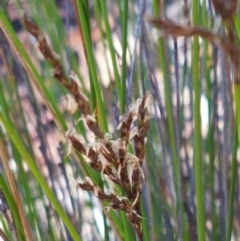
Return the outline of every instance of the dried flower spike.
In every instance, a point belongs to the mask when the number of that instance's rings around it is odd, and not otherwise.
[[[225,20],[229,19],[229,20],[233,18],[233,16],[236,12],[237,11],[238,1],[236,0],[212,0],[213,5],[216,12],[218,14]]]
[[[46,39],[37,25],[23,15],[22,19],[28,31],[37,39],[40,50],[47,61],[52,65],[54,77],[70,92],[67,96],[68,104],[68,111],[72,114],[77,110],[81,111],[82,117],[77,121],[84,120],[88,129],[92,131],[95,136],[95,143],[85,143],[81,136],[77,134],[74,128],[66,132],[66,137],[68,141],[68,150],[67,155],[70,154],[72,148],[74,148],[83,155],[87,157],[86,163],[101,174],[102,179],[106,179],[107,181],[118,185],[121,190],[125,195],[120,197],[113,191],[106,193],[104,189],[97,186],[90,177],[86,177],[84,181],[78,183],[78,187],[91,192],[100,200],[108,201],[107,207],[125,211],[140,241],[144,240],[143,239],[141,220],[140,198],[142,190],[144,176],[142,168],[142,164],[145,152],[146,136],[150,118],[147,108],[152,101],[151,93],[146,93],[143,99],[138,99],[135,104],[131,105],[128,112],[121,120],[119,126],[120,134],[118,139],[112,141],[112,135],[108,133],[104,134],[101,130],[95,117],[95,113],[91,110],[89,102],[82,90],[80,82],[76,74],[71,72],[68,77],[64,74],[64,69],[57,54],[51,48],[47,43]],[[133,138],[135,154],[127,153],[129,141]],[[69,76],[71,81],[69,82],[68,78]]]

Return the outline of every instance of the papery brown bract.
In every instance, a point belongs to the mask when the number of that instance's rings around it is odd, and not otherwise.
[[[236,0],[212,0],[213,5],[216,12],[218,14],[225,20],[232,19],[237,10],[238,5],[238,1]]]

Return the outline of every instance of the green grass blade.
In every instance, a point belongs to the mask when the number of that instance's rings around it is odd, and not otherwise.
[[[125,112],[126,94],[126,88],[127,70],[127,48],[128,42],[127,44],[128,28],[128,0],[124,0],[123,2],[123,6],[122,27],[122,69],[121,76],[122,90],[121,97],[120,101],[121,113],[124,113]]]
[[[92,46],[87,23],[84,12],[84,5],[82,1],[77,1],[77,5],[79,18],[81,23],[83,35],[87,53],[88,59],[88,64],[90,65],[90,69],[93,80],[96,97],[97,105],[97,112],[99,120],[99,123],[104,133],[108,132],[108,128],[107,123],[105,112],[100,84],[99,85],[97,70],[96,65],[93,54]]]
[[[18,237],[21,241],[25,240],[22,224],[21,224],[19,215],[17,210],[16,203],[15,203],[12,195],[9,188],[1,174],[0,176],[0,188],[1,188],[3,192],[7,202],[11,211],[12,212],[16,227],[18,235]]]
[[[108,14],[107,10],[106,1],[104,0],[100,0],[102,15],[104,22],[108,44],[109,49],[111,57],[111,60],[113,67],[117,90],[119,100],[120,98],[120,103],[122,103],[121,98],[122,98],[121,94],[122,88],[119,74],[116,60],[115,51],[113,44],[112,36],[110,27],[108,19]]]
[[[234,92],[235,112],[235,121],[234,140],[233,145],[232,162],[231,169],[230,188],[229,202],[228,211],[227,232],[227,241],[231,241],[231,238],[233,219],[234,198],[236,184],[237,172],[237,155],[238,143],[240,135],[240,131],[239,133],[240,127],[240,87],[239,83],[236,83],[234,87]]]
[[[204,197],[203,183],[202,176],[203,172],[202,161],[202,146],[201,123],[200,105],[201,93],[201,82],[199,68],[199,61],[200,63],[199,54],[199,37],[193,37],[192,54],[192,72],[194,95],[194,104],[193,108],[194,122],[194,159],[195,181],[196,200],[197,218],[197,225],[198,241],[205,241],[205,218]],[[199,1],[197,0],[192,1],[192,13],[193,25],[199,25]]]
[[[168,127],[168,131],[169,135],[172,154],[173,164],[174,179],[175,183],[176,199],[176,205],[178,221],[178,228],[180,240],[182,240],[183,236],[183,221],[181,195],[181,183],[180,170],[176,138],[175,133],[173,116],[171,98],[171,91],[169,81],[170,77],[168,71],[168,67],[166,61],[165,62],[166,57],[166,53],[165,49],[166,45],[161,37],[158,41],[158,52],[161,68],[163,73],[165,102],[167,115]],[[159,16],[159,10],[157,1],[153,1],[153,7],[155,17]]]
[[[74,240],[77,241],[77,240],[81,241],[81,239],[79,235],[76,231],[73,225],[62,208],[55,196],[48,186],[48,185],[44,179],[39,171],[39,170],[33,161],[27,150],[25,148],[15,129],[13,127],[14,125],[10,123],[6,119],[3,115],[1,111],[0,113],[0,120],[6,130],[12,141],[20,153],[23,159],[25,160],[37,181],[38,181],[44,191],[52,204],[64,223],[65,224]]]
[[[121,212],[121,216],[123,221],[124,229],[124,240],[129,241],[134,240],[134,236],[132,231],[128,220],[125,213],[123,212]]]
[[[227,241],[231,241],[232,228],[233,222],[234,197],[236,184],[237,172],[237,156],[238,142],[239,136],[238,132],[239,130],[239,126],[236,125],[235,128],[236,128],[234,132],[234,140],[232,157],[231,176],[230,185],[229,204],[228,211],[227,230]]]
[[[45,103],[57,121],[58,127],[62,130],[66,131],[67,130],[67,126],[60,112],[57,107],[57,106],[50,93],[49,93],[40,76],[33,64],[30,58],[26,52],[24,48],[20,42],[13,29],[7,18],[2,10],[0,10],[0,26],[4,32],[11,45],[18,56],[24,67],[29,75],[35,80],[37,85],[38,91],[42,94],[43,100],[47,100]]]

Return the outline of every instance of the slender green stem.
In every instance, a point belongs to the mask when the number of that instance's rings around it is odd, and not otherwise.
[[[203,172],[202,159],[202,146],[201,123],[200,105],[201,93],[201,84],[199,68],[199,40],[198,36],[193,38],[192,55],[192,72],[194,95],[194,104],[193,108],[194,118],[194,156],[195,178],[196,205],[197,213],[197,229],[198,241],[205,241],[205,218],[204,199],[203,180],[202,176]],[[192,15],[193,25],[199,25],[199,0],[193,0],[192,3]]]
[[[31,231],[30,232],[30,227],[26,217],[18,191],[14,177],[11,171],[8,163],[8,159],[3,143],[1,139],[0,140],[0,154],[2,161],[3,167],[13,195],[14,200],[16,201],[16,205],[19,215],[23,228],[23,230],[27,239],[28,240],[33,241],[33,237]]]
[[[0,174],[0,187],[3,192],[10,209],[13,215],[14,221],[16,226],[17,232],[16,236],[17,236],[20,241],[26,240],[25,239],[25,238],[22,226],[20,219],[19,214],[17,210],[16,204],[12,195],[3,177]],[[15,234],[15,230],[13,234],[14,236]]]
[[[42,97],[43,100],[48,109],[51,113],[55,122],[57,125],[60,131],[64,134],[64,133],[67,129],[67,125],[54,100],[52,96],[49,92],[38,72],[34,66],[29,56],[20,42],[18,38],[14,32],[9,22],[4,13],[0,10],[0,26],[4,32],[11,45],[18,57],[30,78],[29,78],[31,82],[35,87],[38,91]],[[84,161],[82,165],[80,161],[79,163],[81,166],[82,170],[89,174],[90,173],[85,170],[89,170],[89,166],[88,169],[86,168],[87,164]],[[77,160],[79,160],[79,156],[74,152],[73,154],[74,154]],[[4,111],[4,115],[7,116],[7,115]]]
[[[181,184],[180,179],[181,181],[179,162],[177,151],[176,141],[175,134],[173,116],[172,111],[171,96],[169,86],[169,80],[167,72],[167,67],[165,63],[165,57],[164,44],[162,39],[160,39],[158,43],[159,43],[159,45],[160,63],[163,71],[164,79],[164,85],[165,101],[167,114],[169,137],[170,135],[170,143],[172,151],[173,167],[175,183],[176,194],[177,200],[176,199],[176,204],[178,219],[178,223],[179,227],[178,227],[180,234],[179,234],[182,238],[182,223],[183,225],[182,218],[182,211],[181,194],[180,190],[181,188]]]
[[[112,38],[112,34],[108,19],[109,14],[108,13],[107,11],[106,0],[100,0],[102,15],[104,22],[108,44],[111,57],[111,61],[114,73],[115,80],[117,89],[118,97],[120,99],[120,103],[122,102],[121,99],[121,85],[120,78],[117,65],[115,51]]]
[[[123,4],[123,8],[122,25],[122,74],[121,79],[122,77],[122,86],[121,101],[120,106],[121,104],[121,113],[123,113],[125,112],[126,94],[126,86],[127,70],[126,72],[127,66],[127,61],[126,57],[127,49],[127,38],[128,20],[128,0],[124,0]]]
[[[231,176],[230,185],[230,189],[229,204],[228,211],[227,230],[227,241],[231,241],[231,237],[233,221],[233,217],[234,199],[235,189],[236,185],[237,171],[237,155],[238,141],[239,135],[238,137],[239,126],[235,125],[234,137],[233,150],[232,157]]]
[[[97,108],[96,93],[94,85],[94,83],[90,67],[90,63],[89,62],[87,53],[85,52],[86,61],[87,61],[89,77],[90,81],[90,98],[91,106],[92,110],[95,110]],[[91,32],[90,18],[89,7],[89,3],[88,1],[84,1],[83,3],[84,17],[86,20],[89,37],[89,38],[91,42],[91,36],[90,38]],[[83,42],[83,46],[85,50],[86,50],[85,44],[86,45],[84,41]],[[82,28],[80,27],[81,28],[80,32],[82,37]],[[93,42],[89,43],[92,44],[92,43]],[[76,6],[76,3],[75,4]]]
[[[177,147],[174,125],[173,115],[172,111],[171,92],[169,81],[169,76],[166,61],[166,53],[164,41],[161,37],[158,42],[158,48],[160,63],[163,72],[164,80],[164,91],[165,101],[167,116],[168,124],[168,128],[170,140],[171,149],[172,151],[173,167],[175,183],[176,197],[176,205],[178,220],[178,229],[180,240],[184,239],[183,238],[183,232],[182,228],[183,222],[182,208],[181,187],[181,178],[179,162]],[[155,16],[159,16],[158,4],[156,0],[153,2],[154,6],[154,14]]]
[[[45,103],[48,108],[53,116],[55,121],[57,122],[57,124],[61,131],[65,131],[67,130],[67,126],[56,104],[48,90],[42,80],[39,74],[33,64],[30,58],[16,35],[3,11],[0,10],[0,27],[3,31],[15,52],[19,58],[22,64],[27,72],[33,80],[36,80],[35,85],[35,86],[39,92],[42,96],[44,100],[48,100]]]
[[[233,221],[233,214],[234,200],[234,196],[236,184],[237,170],[237,153],[238,143],[240,135],[240,85],[239,83],[235,83],[234,88],[234,92],[235,112],[235,126],[233,147],[232,162],[231,170],[230,189],[229,204],[228,209],[228,213],[227,232],[227,241],[231,240],[232,227]]]
[[[124,228],[124,232],[125,238],[124,240],[129,241],[133,240],[134,236],[133,238],[129,222],[126,217],[125,213],[121,212],[121,216],[123,221]]]
[[[233,21],[234,19],[234,23],[237,35],[238,35],[238,39],[240,39],[240,20],[238,15],[237,14],[235,15]]]
[[[144,241],[150,241],[150,236],[149,238],[150,234],[149,229],[149,224],[148,219],[143,218],[145,219],[142,220],[143,230],[143,237]],[[141,205],[141,209],[143,217],[146,217],[146,208],[144,207],[144,203],[142,198]]]
[[[206,96],[208,100],[209,131],[208,133],[207,144],[207,148],[209,155],[209,164],[208,168],[209,172],[208,171],[209,178],[206,180],[209,180],[209,186],[211,194],[211,210],[212,232],[212,240],[217,240],[217,219],[215,197],[215,185],[214,181],[215,169],[215,146],[214,137],[215,129],[216,120],[214,120],[215,116],[214,112],[215,108],[214,109],[215,98],[214,91],[211,91],[215,89],[215,88],[209,73],[212,69],[209,69],[208,65],[209,53],[208,48],[209,50],[209,43],[207,40],[203,40],[204,57],[203,66],[203,72],[205,73],[206,85]],[[208,16],[207,8],[206,3],[207,5],[206,0],[204,0],[202,6],[202,23],[203,27],[207,29],[209,21]],[[215,61],[213,56],[213,62]],[[205,185],[205,188],[207,188],[207,185]],[[216,76],[212,77],[215,78]],[[214,49],[213,52],[215,52]]]
[[[77,240],[81,241],[81,239],[70,220],[69,219],[64,211],[53,193],[48,186],[48,185],[42,176],[39,170],[26,149],[25,148],[22,142],[15,129],[13,124],[9,123],[1,112],[0,113],[0,120],[8,134],[24,160],[25,160],[33,174],[36,179],[39,183],[57,212],[68,229],[73,239],[77,241]]]
[[[217,240],[217,222],[216,218],[217,218],[216,212],[215,195],[215,190],[214,179],[215,171],[214,167],[215,159],[215,154],[214,135],[214,123],[210,124],[210,125],[208,137],[209,161],[210,159],[209,168],[209,178],[211,197],[211,212],[212,230],[212,240]]]
[[[102,128],[103,132],[108,132],[107,122],[105,113],[105,109],[103,103],[103,99],[101,93],[101,88],[98,79],[97,69],[93,54],[93,53],[90,36],[89,35],[88,27],[84,12],[84,8],[83,3],[82,1],[77,1],[77,5],[79,17],[81,24],[87,54],[88,58],[88,64],[90,65],[90,69],[93,80],[94,86],[97,102],[97,111],[99,119],[99,123]]]

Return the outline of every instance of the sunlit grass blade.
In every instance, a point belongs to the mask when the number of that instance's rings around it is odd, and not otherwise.
[[[228,213],[227,228],[227,241],[230,241],[233,227],[233,220],[234,202],[234,197],[236,184],[237,172],[237,154],[239,135],[238,131],[239,129],[239,125],[236,124],[234,134],[233,150],[232,157],[231,176],[230,188],[229,201]]]
[[[124,0],[123,2],[122,19],[122,64],[121,69],[122,67],[121,76],[122,89],[121,96],[121,104],[120,102],[121,109],[121,113],[124,113],[125,111],[126,97],[126,88],[127,70],[127,49],[128,41],[127,43],[128,33],[128,19],[129,15],[128,13],[128,9],[129,3],[128,5],[128,0]]]
[[[176,199],[176,204],[178,224],[178,229],[180,240],[182,240],[183,232],[183,221],[181,190],[181,182],[180,169],[179,158],[177,148],[176,137],[174,127],[173,112],[172,108],[171,91],[169,81],[170,77],[171,78],[169,73],[168,70],[169,66],[167,65],[165,60],[166,58],[167,51],[166,47],[166,41],[165,41],[161,38],[159,38],[158,43],[158,52],[159,56],[160,64],[163,74],[164,84],[165,102],[167,115],[168,127],[168,131],[169,135],[172,154],[173,164],[174,179],[175,183]],[[157,18],[159,15],[158,4],[156,0],[153,4],[154,14]]]
[[[94,85],[95,95],[96,93],[97,112],[99,120],[99,123],[102,128],[103,132],[108,132],[108,128],[105,114],[105,109],[104,107],[102,93],[97,72],[96,64],[94,58],[93,53],[89,31],[84,11],[84,6],[82,1],[77,1],[78,13],[81,24],[83,35],[87,53],[88,61],[89,66],[90,64],[90,69]]]
[[[31,157],[23,145],[16,131],[8,120],[4,117],[2,112],[0,112],[0,120],[9,135],[11,139],[22,156],[28,165],[34,176],[39,183],[51,202],[54,207],[68,229],[74,240],[81,240],[81,239],[75,229],[71,222],[62,208],[59,203],[55,196],[52,192],[48,186],[48,185],[42,176],[37,167],[33,161]]]
[[[192,74],[194,94],[194,104],[193,108],[194,122],[194,163],[195,177],[196,199],[197,219],[198,241],[205,241],[205,217],[203,181],[202,153],[202,149],[201,118],[200,109],[201,89],[201,85],[199,59],[199,37],[193,37],[192,52]],[[199,10],[199,2],[200,1],[196,0],[192,2],[192,12],[193,24],[198,26],[200,21],[198,16]]]
[[[17,209],[16,204],[14,200],[10,190],[5,181],[4,179],[0,174],[0,187],[3,192],[10,209],[13,215],[13,219],[15,223],[16,227],[16,229],[19,240],[25,240],[25,235],[24,237],[23,229],[19,216]],[[13,234],[14,236],[14,233]]]
[[[109,50],[111,55],[111,61],[114,72],[114,77],[115,79],[118,96],[119,100],[120,98],[120,104],[122,101],[121,102],[122,94],[121,96],[122,89],[122,85],[120,81],[120,78],[117,65],[115,51],[113,43],[111,31],[108,19],[108,15],[106,1],[104,0],[100,0],[102,15],[105,27],[106,34],[108,43]]]
[[[227,231],[227,241],[230,241],[232,232],[233,219],[234,201],[234,197],[236,185],[237,171],[237,151],[239,146],[239,142],[240,132],[239,134],[240,126],[240,86],[237,82],[234,86],[234,94],[235,114],[235,125],[234,136],[233,147],[232,158],[231,171],[230,188],[229,201],[228,210]]]
[[[23,228],[23,230],[27,239],[31,241],[32,240],[33,241],[33,237],[31,232],[30,229],[29,224],[26,218],[22,203],[20,198],[14,177],[10,169],[8,162],[8,158],[2,140],[0,140],[0,154],[2,161],[3,167],[6,174],[7,179],[9,183],[13,197],[15,201],[18,200],[18,202],[16,202],[16,205],[19,215]]]
[[[19,40],[12,28],[12,27],[5,15],[4,12],[0,11],[0,26],[4,32],[12,47],[19,58],[22,64],[26,70],[29,75],[35,80],[36,86],[41,94],[46,105],[50,109],[51,113],[55,118],[54,119],[57,123],[58,126],[60,130],[64,131],[68,130],[65,122],[60,112],[57,107],[57,106],[50,93],[49,93],[40,76],[22,45]]]

